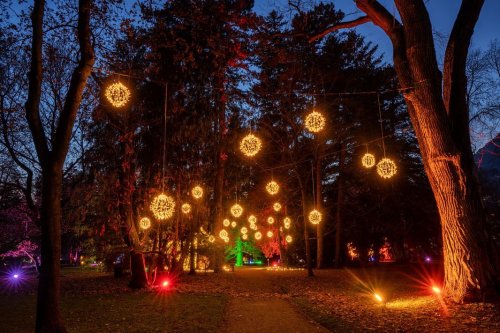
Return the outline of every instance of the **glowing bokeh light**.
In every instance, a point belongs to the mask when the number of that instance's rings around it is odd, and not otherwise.
[[[315,225],[319,224],[322,220],[322,213],[315,209],[311,211],[308,216],[310,222]]]
[[[274,217],[270,216],[267,218],[267,223],[269,224],[273,224],[275,221]]]
[[[317,133],[323,130],[325,126],[326,122],[326,120],[324,116],[319,112],[315,111],[313,111],[306,116],[304,123],[305,127],[311,132],[313,133]]]
[[[367,153],[362,157],[362,163],[363,167],[368,168],[372,168],[374,165],[375,167],[375,157],[373,154]]]
[[[243,207],[237,203],[230,208],[231,214],[235,217],[240,217],[242,215],[243,211]]]
[[[182,212],[185,214],[189,214],[191,211],[191,205],[188,203],[184,203],[181,207]]]
[[[375,299],[379,302],[383,302],[384,301],[381,295],[377,293],[374,293],[373,295]]]
[[[219,233],[219,237],[223,239],[228,237],[228,232],[226,230],[222,229]]]
[[[242,227],[240,230],[240,231],[242,234],[246,234],[248,231],[249,230],[245,227]]]
[[[273,235],[274,235],[272,231],[268,231],[266,235],[268,235],[266,236],[270,238],[273,237]]]
[[[232,221],[231,223],[231,227],[234,228],[237,226],[237,222],[236,221]]]
[[[279,212],[282,208],[281,204],[278,202],[277,202],[273,204],[273,207],[274,211]]]
[[[292,236],[291,235],[287,235],[285,238],[285,239],[287,243],[291,243],[293,240]]]
[[[201,186],[197,185],[198,186],[193,187],[192,192],[191,190],[192,196],[196,199],[200,199],[203,195],[203,188]]]
[[[140,228],[146,230],[150,228],[151,226],[151,222],[149,218],[145,217],[144,217],[140,219],[139,224]]]
[[[253,215],[250,215],[248,218],[248,222],[251,224],[255,224],[257,222],[257,218]]]
[[[266,186],[266,191],[271,195],[276,195],[279,191],[280,187],[278,183],[273,180],[269,182],[268,182]]]
[[[243,138],[240,143],[240,149],[243,154],[249,157],[252,157],[256,155],[260,150],[262,146],[262,142],[259,138],[252,134],[249,134]]]
[[[247,240],[248,239],[248,235],[246,234],[242,234],[242,236],[241,236],[243,240]]]
[[[232,222],[228,219],[224,219],[223,221],[223,225],[226,227],[229,227],[231,223]]]
[[[395,162],[388,158],[383,158],[377,165],[377,172],[382,178],[387,179],[393,177],[397,172],[397,168]]]
[[[432,286],[432,288],[431,288],[434,293],[436,294],[440,294],[441,292],[441,288],[440,288],[436,286]]]
[[[160,220],[164,220],[169,218],[173,216],[175,208],[175,200],[171,197],[162,193],[154,198],[150,206],[150,210],[152,211],[156,218]]]
[[[256,240],[260,240],[262,237],[262,233],[258,231],[254,234],[254,236]]]
[[[127,104],[129,100],[131,95],[130,91],[127,86],[126,86],[120,82],[116,82],[108,86],[105,91],[105,96],[108,101],[115,107],[119,108]]]

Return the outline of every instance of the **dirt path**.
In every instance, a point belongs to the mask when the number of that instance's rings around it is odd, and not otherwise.
[[[248,269],[242,269],[235,272],[235,283],[240,292],[238,296],[234,296],[230,301],[229,308],[226,319],[227,332],[249,333],[251,332],[268,333],[281,332],[292,333],[313,332],[324,333],[329,331],[317,324],[309,320],[295,309],[290,303],[285,300],[280,293],[279,287],[277,283],[277,278],[273,273],[264,270]]]

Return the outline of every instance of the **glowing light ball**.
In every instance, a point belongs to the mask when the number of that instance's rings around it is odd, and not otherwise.
[[[200,199],[203,195],[203,188],[200,186],[195,186],[192,190],[191,192],[193,197],[196,199]]]
[[[287,235],[285,238],[285,239],[287,243],[291,243],[293,240],[292,236],[291,235]]]
[[[383,158],[377,165],[377,172],[382,178],[387,179],[392,177],[396,174],[397,170],[397,168],[395,162],[388,158]]]
[[[262,142],[259,138],[252,134],[249,134],[243,138],[240,143],[240,149],[243,154],[249,157],[252,157],[256,155],[260,150],[262,146]]]
[[[226,230],[222,229],[219,233],[219,237],[223,239],[228,237],[228,232]]]
[[[229,227],[231,223],[229,219],[225,219],[223,220],[223,224],[225,227]]]
[[[256,224],[250,224],[250,228],[253,230],[257,230],[258,228]]]
[[[160,220],[164,220],[169,218],[173,216],[175,208],[175,201],[173,198],[162,193],[154,198],[150,206],[150,210],[152,211],[156,218]]]
[[[322,213],[315,209],[311,211],[308,216],[310,223],[314,224],[315,225],[319,224],[322,220]]]
[[[280,211],[282,207],[280,203],[278,202],[277,202],[273,204],[273,207],[274,211],[278,212]]]
[[[224,243],[227,243],[229,242],[229,237],[226,237],[222,239],[226,242]]]
[[[271,216],[267,218],[268,225],[269,224],[273,224],[275,221],[275,219]]]
[[[441,293],[441,289],[440,288],[436,286],[432,286],[432,290],[435,294],[439,294]]]
[[[317,133],[323,130],[325,126],[326,122],[326,120],[324,116],[320,113],[316,111],[313,111],[307,115],[304,122],[305,126],[309,131],[313,133]]]
[[[105,92],[105,96],[111,105],[118,108],[122,107],[127,104],[130,98],[131,94],[129,89],[123,84],[121,82],[117,82],[110,85],[106,88]]]
[[[242,215],[243,211],[243,207],[236,203],[230,208],[231,214],[235,217],[240,217]]]
[[[285,229],[289,229],[291,225],[291,219],[289,217],[285,217],[283,220],[284,225]]]
[[[273,181],[270,181],[266,186],[266,190],[270,195],[274,195],[278,193],[280,188],[277,182]]]
[[[256,240],[260,240],[262,237],[262,233],[258,231],[254,234],[254,236]]]
[[[248,222],[251,224],[255,224],[257,222],[257,218],[253,215],[250,215],[248,218]]]
[[[374,165],[375,167],[375,157],[373,154],[367,153],[362,157],[361,163],[362,162],[363,167],[368,168],[372,168]]]
[[[248,235],[246,234],[242,234],[242,236],[241,236],[243,240],[247,240],[248,239]]]
[[[232,221],[231,223],[231,227],[234,228],[237,226],[237,222],[236,221]]]
[[[208,237],[208,241],[211,243],[214,243],[216,239],[215,236],[211,235]]]
[[[272,231],[268,231],[266,235],[268,235],[266,236],[270,238],[273,237],[273,235],[274,235]]]
[[[162,287],[164,288],[168,288],[169,284],[170,284],[168,280],[166,280],[162,282]]]
[[[145,217],[144,217],[140,219],[139,224],[140,228],[146,230],[150,228],[151,226],[151,222],[149,218]]]
[[[246,234],[248,231],[249,230],[245,227],[242,227],[240,230],[240,231],[242,234]]]
[[[184,203],[181,207],[182,212],[185,214],[189,214],[191,211],[191,205],[188,203]]]
[[[379,294],[378,293],[374,293],[374,297],[377,301],[382,303],[384,301],[383,297]]]
[[[19,274],[14,274],[13,277],[15,279],[19,279]]]

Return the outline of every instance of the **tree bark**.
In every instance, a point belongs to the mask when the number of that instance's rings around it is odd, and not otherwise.
[[[315,164],[314,168],[315,172],[315,190],[316,188],[315,197],[316,195],[315,202],[316,203],[315,207],[317,210],[322,211],[322,173],[321,154],[319,151],[315,159]],[[326,222],[325,220],[317,225],[317,255],[316,268],[319,269],[324,268],[324,226]]]
[[[341,211],[342,213],[343,199],[343,166],[345,158],[345,154],[344,145],[341,144],[341,149],[339,161],[339,167],[338,186],[337,195],[336,226],[335,249],[335,268],[341,267],[341,251],[342,245],[341,247],[342,216]]]

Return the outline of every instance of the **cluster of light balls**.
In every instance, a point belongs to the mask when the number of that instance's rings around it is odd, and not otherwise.
[[[219,232],[219,237],[225,241],[227,244],[229,241],[229,235],[227,231],[223,229]]]
[[[285,217],[283,220],[283,222],[285,229],[289,229],[291,225],[291,219],[289,217]]]
[[[396,163],[392,160],[388,158],[384,158],[377,163],[377,172],[383,179],[388,179],[394,176],[397,172],[397,168]],[[374,154],[367,153],[361,158],[362,165],[366,168],[371,168],[376,165],[376,160]]]
[[[315,225],[319,224],[322,220],[322,213],[315,209],[309,213],[308,218],[310,222],[311,223]]]
[[[145,217],[144,217],[140,219],[139,224],[140,228],[144,230],[146,230],[150,228],[151,226],[151,220],[149,218]]]
[[[262,143],[260,139],[256,136],[252,134],[249,134],[243,138],[240,143],[240,149],[243,154],[249,157],[252,157],[256,155],[260,150],[262,146]]]
[[[311,132],[313,133],[317,133],[323,130],[325,126],[326,122],[326,120],[324,116],[319,112],[315,111],[313,111],[306,116],[304,123],[305,127]]]
[[[150,205],[150,209],[154,215],[158,220],[164,220],[169,218],[173,216],[175,208],[175,201],[172,197],[162,193],[155,197]]]
[[[131,94],[129,89],[125,85],[120,82],[116,82],[108,86],[105,91],[105,96],[110,103],[115,107],[120,108],[127,104],[130,98]]]

